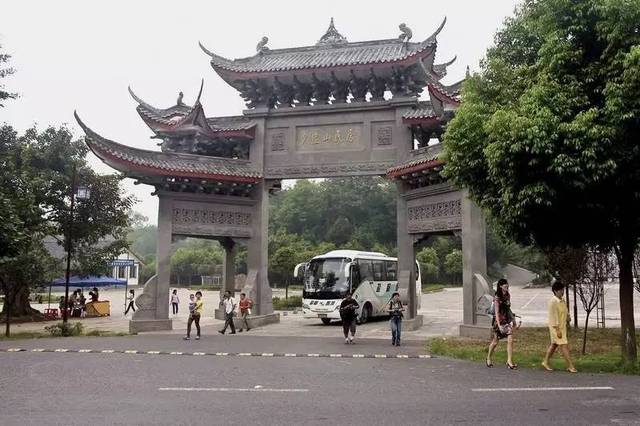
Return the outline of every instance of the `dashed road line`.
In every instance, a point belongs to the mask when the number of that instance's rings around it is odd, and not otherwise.
[[[353,354],[331,353],[292,353],[258,352],[203,352],[199,351],[193,352],[171,351],[145,350],[140,350],[128,349],[124,350],[106,349],[82,349],[60,348],[51,349],[43,348],[23,349],[25,348],[0,348],[0,353],[4,352],[11,353],[23,352],[44,353],[66,353],[101,354],[137,354],[144,355],[205,356],[228,357],[252,357],[275,358],[348,358],[385,359],[430,359],[432,355],[424,354],[388,354],[376,353],[372,354],[358,353]]]
[[[476,388],[471,390],[474,392],[508,392],[531,391],[576,391],[599,390],[615,390],[615,387],[605,386],[589,386],[581,387],[532,387],[510,388]]]
[[[180,387],[165,387],[157,389],[160,391],[189,392],[265,392],[288,393],[297,393],[308,392],[308,389],[293,389],[263,388],[258,388],[260,387],[252,388],[202,388]]]

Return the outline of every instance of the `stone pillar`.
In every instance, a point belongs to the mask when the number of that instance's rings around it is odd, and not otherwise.
[[[169,317],[170,260],[172,252],[172,225],[173,199],[160,195],[159,200],[156,269],[156,276],[149,280],[145,285],[142,292],[136,299],[137,310],[134,314],[129,326],[131,332],[166,330],[172,330],[172,321]]]
[[[247,269],[248,269],[246,286],[244,290],[254,302],[254,307],[253,312],[257,315],[269,315],[273,313],[272,296],[272,292],[268,280],[268,231],[269,209],[269,181],[264,181],[255,187],[254,194],[256,202],[252,219],[252,235],[247,244]]]
[[[422,316],[417,315],[417,308],[418,304],[416,286],[421,284],[416,283],[415,258],[414,237],[408,233],[407,202],[403,195],[404,191],[403,183],[398,181],[397,186],[398,190],[397,207],[397,244],[398,252],[397,256],[398,262],[398,282],[401,295],[406,294],[407,306],[407,310],[403,327],[408,330],[419,328],[422,324]]]
[[[237,250],[235,242],[230,238],[224,238],[220,243],[225,250],[225,254],[223,268],[223,275],[224,279],[223,288],[224,291],[230,291],[233,297],[235,297],[235,259]]]
[[[463,190],[462,197],[462,241],[463,263],[463,323],[460,328],[461,335],[486,337],[487,329],[486,323],[479,321],[476,312],[477,299],[482,295],[477,293],[473,274],[480,274],[485,277],[487,272],[486,255],[486,227],[483,212],[475,203],[468,198],[468,193]]]

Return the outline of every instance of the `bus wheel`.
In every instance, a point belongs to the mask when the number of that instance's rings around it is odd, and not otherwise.
[[[329,325],[331,321],[331,319],[329,318],[321,318],[322,323],[325,325]]]
[[[371,313],[372,309],[370,304],[368,303],[366,304],[365,304],[363,308],[359,319],[359,323],[362,324],[366,323],[369,319],[371,317]]]

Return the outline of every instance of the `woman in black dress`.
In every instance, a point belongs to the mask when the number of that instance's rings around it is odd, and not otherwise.
[[[493,367],[492,359],[492,355],[501,339],[507,338],[507,367],[510,369],[516,369],[518,365],[513,363],[512,357],[513,353],[513,331],[516,327],[515,316],[511,310],[511,306],[509,289],[509,285],[507,279],[500,279],[498,282],[493,304],[494,304],[494,314],[492,322],[493,332],[493,338],[489,346],[486,362],[487,367]]]

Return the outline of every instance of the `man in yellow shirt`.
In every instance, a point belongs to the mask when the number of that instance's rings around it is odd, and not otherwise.
[[[552,285],[552,289],[554,296],[548,301],[548,324],[551,342],[546,352],[542,366],[548,371],[554,371],[549,365],[550,358],[559,347],[567,365],[567,371],[574,373],[577,372],[571,359],[568,345],[567,334],[567,317],[568,313],[567,308],[563,300],[564,291],[565,285],[557,279]]]

